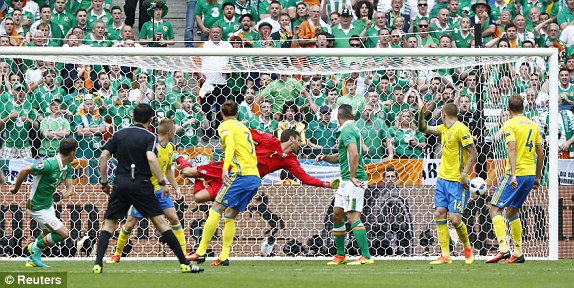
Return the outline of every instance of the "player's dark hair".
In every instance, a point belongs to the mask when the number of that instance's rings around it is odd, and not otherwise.
[[[385,172],[397,172],[394,166],[389,166],[385,168]]]
[[[72,138],[65,138],[60,141],[59,153],[64,156],[67,156],[78,148],[78,143],[76,139]]]
[[[296,131],[293,129],[287,129],[281,132],[280,140],[282,143],[287,142],[289,141],[291,137],[295,137],[296,140],[298,136],[299,138],[300,136],[300,134]]]
[[[458,113],[458,109],[456,105],[453,103],[448,103],[443,106],[442,110],[447,116],[452,117],[457,117]]]
[[[223,103],[221,107],[221,111],[223,115],[228,117],[237,116],[238,112],[238,107],[237,103],[231,100],[227,100],[227,101]]]
[[[343,119],[346,120],[350,120],[354,119],[352,108],[349,104],[343,104],[339,106],[338,111],[338,116]]]
[[[508,107],[509,111],[516,113],[522,113],[524,109],[524,101],[522,97],[518,94],[515,94],[509,98]]]
[[[114,10],[120,10],[120,12],[124,12],[123,11],[121,7],[116,5],[117,6],[113,6],[110,10],[110,12]]]
[[[147,104],[141,103],[137,105],[133,111],[133,114],[134,122],[139,123],[147,123],[151,122],[151,118],[153,117],[155,112],[154,112],[153,108],[149,105]]]

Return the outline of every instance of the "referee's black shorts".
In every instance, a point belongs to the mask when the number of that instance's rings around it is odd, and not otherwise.
[[[159,202],[154,192],[154,188],[149,178],[137,178],[134,180],[124,177],[116,177],[113,185],[113,189],[109,200],[106,212],[104,216],[105,219],[120,219],[126,216],[131,205],[144,217],[148,218],[155,216],[162,215],[163,211]]]

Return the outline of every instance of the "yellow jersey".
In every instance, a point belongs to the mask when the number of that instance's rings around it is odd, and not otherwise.
[[[231,165],[231,172],[239,176],[255,176],[260,177],[257,165],[258,164],[255,150],[255,146],[249,129],[242,123],[234,119],[230,119],[221,123],[217,129],[225,152],[224,164],[223,169],[228,169]]]
[[[542,140],[540,136],[538,125],[533,121],[522,115],[518,115],[506,121],[503,125],[503,130],[506,143],[514,141],[516,146],[516,176],[529,176],[536,175],[536,166],[535,161],[536,145],[542,145]],[[508,157],[506,163],[506,173],[510,175],[511,171]]]
[[[469,155],[469,154],[464,147],[473,144],[473,139],[468,127],[461,122],[457,121],[449,128],[442,124],[436,127],[441,134],[441,147],[442,155],[440,164],[438,177],[445,180],[460,182],[460,175],[463,170]]]
[[[162,179],[164,178],[168,167],[172,165],[174,149],[172,144],[170,143],[167,144],[166,147],[162,147],[161,143],[157,142],[157,156],[158,160],[161,170],[162,175]],[[157,178],[153,175],[150,179],[154,187],[154,191],[157,191],[161,189],[161,186],[159,186]]]

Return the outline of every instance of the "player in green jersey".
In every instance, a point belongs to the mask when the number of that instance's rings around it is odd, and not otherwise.
[[[34,165],[23,168],[19,173],[16,179],[15,185],[10,192],[15,195],[19,190],[23,182],[27,179],[28,175],[33,175],[33,183],[30,189],[30,195],[27,201],[27,211],[33,220],[37,222],[41,228],[42,232],[35,241],[29,244],[27,248],[30,253],[30,257],[26,264],[27,267],[49,267],[41,261],[42,250],[66,239],[69,235],[69,230],[56,216],[55,210],[53,204],[53,195],[56,191],[58,186],[63,182],[66,189],[62,194],[64,198],[68,197],[74,192],[73,188],[72,175],[73,170],[71,163],[75,157],[78,144],[76,140],[72,138],[65,138],[60,141],[59,154],[54,157],[49,158]]]

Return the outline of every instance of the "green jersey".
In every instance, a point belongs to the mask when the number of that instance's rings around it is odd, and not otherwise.
[[[202,17],[204,25],[207,29],[211,28],[217,20],[219,20],[222,16],[221,10],[223,2],[223,0],[217,0],[214,4],[210,4],[203,0],[199,0],[196,5],[195,11],[195,15]]]
[[[337,130],[337,125],[333,122],[329,122],[326,126],[322,121],[318,120],[314,120],[309,123],[305,132],[305,137],[310,140],[313,144],[319,145],[325,148],[335,148],[336,144],[336,139],[335,135]]]
[[[5,138],[5,146],[9,148],[19,147],[20,148],[30,146],[28,139],[28,133],[31,128],[31,124],[30,121],[23,121],[22,117],[26,117],[31,120],[35,120],[35,114],[32,108],[32,104],[30,102],[26,101],[18,105],[13,101],[4,104],[4,108],[0,115],[0,118],[5,118],[14,111],[18,113],[19,117],[12,118],[5,122],[5,130],[7,134],[7,138]]]
[[[43,119],[40,124],[40,132],[50,131],[52,132],[64,130],[71,130],[69,121],[61,116],[56,118],[49,116]],[[41,146],[39,152],[41,155],[45,155],[51,157],[55,156],[57,154],[59,147],[59,139],[51,139],[47,137],[44,137],[41,142]]]
[[[561,85],[558,85],[558,93],[559,97],[562,93],[566,93],[571,101],[574,101],[574,85],[573,85],[570,83],[569,83],[567,88],[562,88]],[[560,105],[569,105],[569,103],[563,100],[562,100]]]
[[[49,158],[32,166],[32,173],[34,176],[33,184],[31,188],[29,199],[26,207],[32,211],[38,211],[48,209],[53,206],[53,195],[57,188],[57,186],[67,179],[72,179],[73,169],[71,163],[64,165],[59,155],[55,157]]]
[[[266,133],[274,135],[278,128],[278,122],[272,119],[271,119],[269,123],[265,123],[261,118],[263,116],[258,116],[248,120],[248,122],[246,126],[251,129],[255,129]]]
[[[175,114],[174,123],[179,126],[184,126],[178,134],[179,138],[179,144],[177,145],[178,149],[191,148],[197,146],[198,142],[198,137],[197,132],[201,126],[201,122],[204,120],[201,113],[195,113],[192,111],[188,112],[180,108]],[[198,120],[192,124],[183,124],[192,119]]]
[[[265,98],[270,98],[273,100],[272,109],[273,113],[280,113],[283,107],[284,103],[291,101],[295,102],[305,88],[300,82],[293,78],[288,78],[284,81],[276,80],[272,82],[261,92]]]
[[[106,119],[112,118],[113,120],[114,127],[116,130],[129,127],[132,123],[132,113],[136,106],[133,102],[129,101],[125,101],[121,105],[116,104],[108,108],[106,115]]]
[[[174,32],[171,23],[161,20],[163,21],[149,21],[143,24],[142,28],[139,35],[141,39],[155,39],[155,34],[161,34],[163,40],[170,40],[174,39]],[[150,47],[167,47],[167,45],[163,45],[155,42],[152,42],[147,45]]]
[[[367,102],[365,97],[358,95],[356,95],[352,96],[348,94],[346,95],[338,98],[336,104],[338,105],[347,104],[351,106],[354,114],[359,113],[362,111],[364,106]]]
[[[389,128],[383,119],[376,117],[378,118],[373,119],[371,123],[366,123],[364,119],[359,119],[355,124],[360,131],[365,145],[368,147],[369,152],[366,157],[367,163],[371,162],[370,159],[380,159],[384,158],[385,154],[385,148],[384,141],[387,137],[387,135]]]
[[[435,39],[440,39],[441,36],[447,34],[445,35],[451,36],[452,31],[452,27],[447,24],[446,27],[442,27],[438,25],[438,22],[434,22],[429,25],[429,31],[433,31],[428,34]]]
[[[111,19],[112,19],[108,12],[104,10],[101,11],[104,12],[100,15],[96,15],[92,9],[91,11],[87,13],[87,20],[86,27],[87,31],[93,31],[92,29],[94,24],[98,21],[102,21],[106,26],[110,20]]]
[[[224,41],[228,41],[231,35],[237,31],[241,28],[241,26],[238,21],[238,17],[234,17],[230,20],[228,20],[228,19],[224,17],[215,22],[214,25],[222,27],[222,40]]]
[[[50,113],[49,105],[52,101],[53,98],[63,99],[66,94],[62,88],[57,88],[55,85],[51,91],[45,84],[35,90],[33,96],[34,101],[32,107],[38,111],[39,115],[45,116]]]
[[[352,24],[351,24],[349,29],[348,30],[342,29],[341,25],[333,26],[332,29],[332,34],[334,37],[334,43],[333,48],[350,48],[349,39],[354,35],[360,35],[362,31],[361,27],[357,27]]]
[[[167,100],[159,101],[156,99],[153,100],[148,104],[154,109],[158,122],[166,118],[173,118],[175,114],[176,108],[175,104],[169,103]]]
[[[52,13],[51,19],[51,23],[57,24],[65,35],[70,29],[77,26],[76,19],[75,21],[75,16],[64,11],[63,13],[58,13],[54,10]]]
[[[358,162],[357,169],[355,173],[355,178],[361,181],[367,181],[368,179],[367,175],[364,168],[363,159],[364,155],[363,148],[363,139],[359,130],[352,121],[347,121],[340,127],[338,131],[339,135],[338,140],[338,152],[341,175],[342,180],[346,181],[350,181],[351,178],[350,173],[350,164],[348,156],[347,146],[354,143],[357,147],[358,157]]]
[[[400,157],[419,158],[423,158],[424,154],[421,148],[411,146],[409,144],[411,140],[415,140],[419,143],[421,142],[425,142],[425,137],[421,132],[412,130],[413,129],[392,128],[389,133],[389,137],[392,137],[394,140],[395,154]]]
[[[101,144],[102,138],[100,135],[94,136],[88,136],[84,137],[79,135],[75,137],[78,141],[77,158],[83,158],[90,159],[99,158],[101,151]],[[88,128],[93,128],[102,126],[104,123],[102,117],[96,117],[92,114],[74,115],[74,121],[75,127]]]

